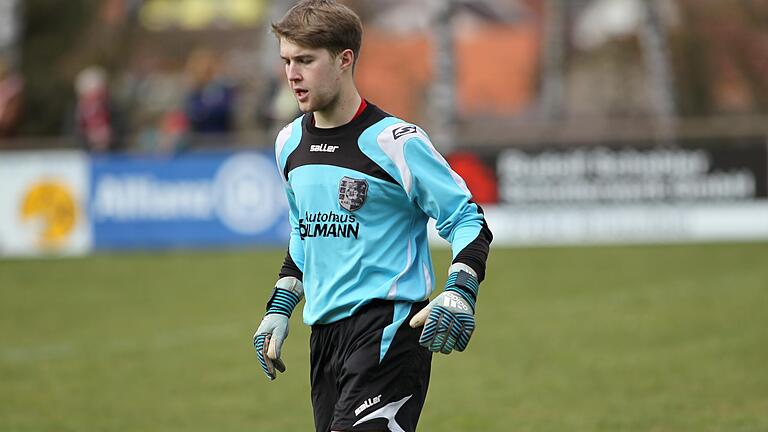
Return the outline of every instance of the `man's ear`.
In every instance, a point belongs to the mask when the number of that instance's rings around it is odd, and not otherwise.
[[[353,69],[355,62],[355,55],[352,49],[345,49],[337,56],[340,61],[340,66],[342,70]]]

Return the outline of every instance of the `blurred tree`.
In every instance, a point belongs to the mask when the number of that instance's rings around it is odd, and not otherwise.
[[[84,31],[92,18],[98,4],[98,0],[72,0],[65,2],[54,0],[30,0],[25,2],[23,31],[21,46],[21,71],[27,84],[26,103],[20,133],[27,135],[46,135],[57,134],[61,132],[66,113],[70,110],[74,100],[73,77],[76,72],[65,67],[67,57],[82,39]]]

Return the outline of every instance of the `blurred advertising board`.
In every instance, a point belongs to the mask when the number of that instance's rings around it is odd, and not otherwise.
[[[515,205],[573,205],[603,203],[619,204],[645,202],[730,202],[766,198],[766,148],[763,142],[750,145],[708,146],[667,148],[659,147],[617,147],[581,147],[537,150],[505,149],[498,154],[496,162],[500,201]]]
[[[6,256],[11,255],[19,256],[48,254],[57,255],[75,255],[89,252],[92,244],[91,234],[87,211],[87,203],[89,184],[89,161],[86,154],[76,151],[7,151],[0,153],[0,255]]]
[[[497,244],[512,245],[669,242],[688,241],[744,241],[768,239],[768,154],[765,137],[715,140],[690,140],[675,146],[634,145],[630,146],[594,145],[545,146],[506,148],[480,154],[465,154],[449,157],[450,164],[466,178],[470,189],[484,207]]]
[[[90,206],[95,249],[146,249],[266,244],[271,245],[286,245],[290,230],[282,181],[279,176],[272,153],[254,151],[234,153],[195,153],[167,159],[145,156],[119,156],[95,157],[92,162]]]

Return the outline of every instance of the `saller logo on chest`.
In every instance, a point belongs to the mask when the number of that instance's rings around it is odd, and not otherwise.
[[[331,145],[323,143],[324,144],[320,144],[310,145],[310,152],[323,152],[332,153],[336,151],[339,147],[338,145]]]
[[[366,180],[362,179],[354,179],[345,176],[341,179],[339,189],[339,202],[341,207],[349,211],[355,211],[362,207],[367,196],[368,184]]]

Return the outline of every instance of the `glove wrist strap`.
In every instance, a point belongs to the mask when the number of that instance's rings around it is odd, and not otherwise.
[[[454,292],[461,296],[469,303],[474,311],[475,307],[479,288],[479,283],[472,270],[468,271],[464,268],[458,268],[457,264],[467,268],[468,266],[458,263],[451,266],[451,272],[447,281],[445,291],[449,291]]]
[[[266,310],[267,314],[278,314],[290,317],[294,309],[303,297],[303,283],[294,277],[283,277],[277,281],[276,285],[267,303]]]
[[[477,278],[477,274],[473,268],[466,264],[459,262],[455,262],[457,263],[454,263],[450,266],[448,271],[449,275],[451,274],[462,270],[468,273],[474,277]]]

